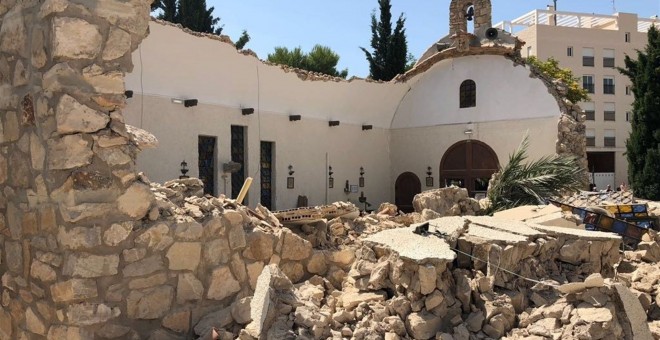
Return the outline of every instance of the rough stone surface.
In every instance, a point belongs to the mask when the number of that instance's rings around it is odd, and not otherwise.
[[[94,110],[80,103],[72,97],[68,95],[63,95],[56,109],[57,125],[57,131],[61,134],[84,133],[89,133],[98,131],[106,127],[110,120],[108,115]]]
[[[164,317],[170,309],[174,295],[174,289],[170,286],[162,286],[143,290],[134,290],[130,292],[126,301],[127,307],[127,314],[130,319],[156,319]]]
[[[207,294],[207,298],[215,300],[222,300],[236,293],[241,290],[241,284],[236,280],[228,267],[224,266],[216,268],[212,273]]]
[[[76,18],[55,18],[53,22],[53,57],[61,60],[66,58],[75,59],[92,59],[96,57],[100,51],[102,44],[102,37],[98,27],[84,20]]]
[[[170,247],[166,255],[169,261],[169,270],[188,270],[195,271],[200,262],[201,252],[201,244],[196,242],[177,242]]]

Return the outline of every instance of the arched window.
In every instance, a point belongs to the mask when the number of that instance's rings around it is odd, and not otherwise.
[[[460,108],[467,108],[476,106],[476,83],[472,80],[468,79],[463,82],[460,86]]]

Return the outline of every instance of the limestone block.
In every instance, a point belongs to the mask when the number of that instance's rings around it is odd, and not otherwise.
[[[115,223],[110,226],[104,233],[103,240],[106,245],[112,246],[116,246],[125,240],[130,234],[132,230],[132,223],[125,223],[119,224]]]
[[[95,110],[83,105],[71,96],[64,94],[60,99],[56,109],[57,130],[59,134],[84,133],[89,133],[98,131],[107,127],[110,121],[110,117],[106,114]]]
[[[232,271],[239,282],[246,283],[248,280],[245,263],[243,259],[239,253],[234,253],[231,260],[230,264]]]
[[[406,328],[411,336],[416,339],[430,339],[435,337],[436,333],[440,331],[442,326],[442,318],[426,312],[420,313],[411,313],[406,319]]]
[[[226,210],[223,215],[223,216],[228,223],[228,225],[235,227],[241,227],[242,229],[243,223],[243,216],[238,212],[234,210]]]
[[[45,17],[50,15],[50,14],[63,12],[67,8],[69,4],[68,0],[46,0],[42,5],[39,11],[38,15],[40,19],[44,19]]]
[[[70,280],[56,283],[50,286],[51,295],[54,302],[58,303],[63,302],[74,302],[94,298],[98,296],[98,292],[96,282],[90,279],[72,279]]]
[[[69,276],[88,278],[107,276],[111,276],[118,273],[119,257],[117,254],[109,255],[95,255],[87,253],[70,254],[64,263],[63,274]]]
[[[46,326],[42,320],[36,315],[32,308],[28,307],[25,314],[26,329],[30,332],[36,334],[43,336],[47,335],[47,330]]]
[[[282,272],[294,283],[300,282],[303,278],[305,274],[303,265],[298,262],[287,262],[280,265]]]
[[[188,301],[198,300],[202,299],[204,291],[204,287],[202,283],[197,278],[194,274],[190,273],[184,273],[178,275],[177,292],[177,303],[182,304]]]
[[[222,300],[233,295],[241,290],[240,283],[236,280],[227,266],[222,266],[213,270],[207,294],[207,298],[215,300]]]
[[[247,244],[246,241],[245,232],[242,225],[232,225],[228,227],[228,239],[230,247],[233,250],[241,249],[245,248]]]
[[[53,18],[52,51],[53,58],[62,60],[69,59],[94,59],[99,53],[102,45],[103,39],[98,27],[84,20],[76,18],[60,17]]]
[[[175,238],[179,240],[188,241],[200,241],[203,234],[203,226],[199,223],[193,220],[192,221],[180,222],[176,224],[175,233]]]
[[[22,61],[18,60],[15,65],[14,71],[13,84],[14,87],[18,87],[26,85],[28,83],[28,79],[27,71]]]
[[[164,327],[178,333],[187,333],[190,329],[190,311],[180,311],[174,312],[169,314],[163,318],[162,325]]]
[[[209,238],[213,238],[225,235],[226,229],[222,218],[218,216],[214,216],[204,224],[204,235]]]
[[[20,242],[16,242],[6,241],[5,244],[5,257],[8,268],[10,272],[18,273],[22,273],[23,269],[23,256],[22,247]]]
[[[71,327],[65,326],[55,325],[50,327],[49,332],[48,330],[47,340],[58,340],[62,339],[71,340],[83,340],[93,338],[93,335],[91,331],[77,327]]]
[[[10,163],[10,184],[13,184],[14,187],[21,188],[28,188],[30,183],[30,162],[29,157],[19,152],[14,153],[10,154],[9,165]]]
[[[128,285],[129,289],[141,289],[148,288],[165,284],[168,278],[166,273],[161,272],[150,276],[142,278],[137,278],[130,281]]]
[[[314,252],[309,261],[307,265],[307,271],[313,274],[324,275],[327,271],[328,267],[325,258],[325,254],[322,252]]]
[[[94,149],[95,153],[107,164],[112,167],[117,166],[128,164],[132,162],[133,158],[129,155],[129,151],[126,147],[120,146],[121,147],[97,148]]]
[[[425,300],[425,306],[428,311],[429,311],[435,308],[441,304],[444,300],[444,295],[439,291],[434,289],[433,293],[428,296]]]
[[[343,268],[350,266],[355,260],[355,254],[354,249],[346,248],[341,250],[328,253],[328,261],[335,263],[339,265]]]
[[[137,149],[143,150],[150,149],[158,147],[159,142],[155,136],[147,131],[131,125],[126,124],[126,132],[127,132],[131,142],[139,148]]]
[[[57,277],[56,273],[50,266],[39,261],[34,260],[36,261],[32,261],[30,272],[31,277],[35,278],[43,282],[49,282],[54,281]]]
[[[10,142],[17,141],[20,136],[20,130],[18,118],[16,111],[8,111],[2,115],[4,119],[4,124],[2,130],[2,139],[0,142]],[[0,110],[2,107],[2,101],[7,100],[7,98],[11,98],[11,95],[7,95],[9,96],[6,98],[0,99]],[[1,90],[0,95],[3,94]],[[0,86],[0,90],[3,88]]]
[[[82,304],[72,304],[67,307],[66,312],[67,320],[70,325],[81,326],[88,326],[105,323],[114,318],[118,317],[122,313],[118,307],[112,308],[104,304],[94,304],[84,303]]]
[[[584,282],[587,288],[598,287],[603,287],[604,285],[604,280],[601,274],[599,273],[593,273],[586,278]]]
[[[204,249],[204,258],[207,264],[212,265],[224,264],[228,262],[230,258],[231,251],[228,240],[224,238],[220,238],[209,242],[205,244]]]
[[[418,268],[419,278],[421,290],[421,294],[427,295],[431,293],[435,290],[436,284],[437,275],[435,266],[429,264],[427,265],[420,265]]]
[[[45,66],[47,62],[47,56],[45,48],[45,38],[44,33],[42,29],[33,29],[31,47],[32,45],[31,58],[31,62],[33,67],[39,69]]]
[[[83,78],[87,83],[93,87],[95,92],[102,94],[112,94],[116,95],[123,94],[125,90],[124,83],[124,78],[122,73],[117,71],[107,71],[97,65],[93,65],[84,69],[83,70]],[[123,123],[121,123],[121,128],[124,129]]]
[[[234,302],[231,307],[231,313],[232,317],[236,323],[243,325],[250,323],[252,321],[251,314],[250,304],[251,304],[252,297],[247,297]]]
[[[101,227],[75,227],[68,230],[65,226],[60,226],[58,229],[57,239],[60,246],[65,249],[74,250],[95,248],[101,245]]]
[[[125,267],[122,272],[125,277],[131,277],[147,275],[165,269],[164,265],[163,260],[160,255],[156,254],[144,259],[130,264]]]
[[[8,177],[8,175],[7,158],[0,154],[0,184],[4,184]]]
[[[379,291],[377,292],[362,292],[364,293],[356,292],[344,292],[341,296],[341,300],[344,307],[347,311],[351,311],[361,303],[364,302],[380,302],[385,301],[385,293]]]
[[[28,58],[27,33],[26,26],[24,21],[24,17],[22,11],[24,6],[16,6],[6,13],[2,19],[2,24],[0,28],[0,51],[12,55],[19,55],[24,58]]]
[[[70,207],[60,204],[60,212],[65,222],[83,224],[91,221],[108,220],[109,216],[116,215],[116,209],[114,204],[106,203],[85,203]]]
[[[195,325],[194,330],[196,334],[206,334],[208,330],[212,328],[220,329],[225,327],[231,324],[233,320],[231,314],[231,307],[227,307],[218,311],[208,314],[205,316]]]
[[[143,184],[135,183],[129,187],[123,195],[119,197],[117,201],[119,210],[126,215],[135,219],[141,219],[146,215],[155,198],[149,187]]]
[[[113,25],[116,25],[130,33],[140,37],[146,36],[149,20],[144,19],[149,17],[150,7],[148,3],[144,2],[127,2],[115,0],[107,0],[109,1],[98,2],[92,9],[94,15],[102,17]]]
[[[175,242],[169,249],[166,255],[169,261],[169,270],[188,270],[195,271],[200,262],[201,252],[201,243],[197,242]]]
[[[129,249],[126,249],[122,251],[123,258],[125,262],[130,263],[143,259],[146,255],[146,249],[142,248],[133,248]]]
[[[138,245],[146,246],[151,249],[157,251],[161,251],[165,249],[171,245],[175,240],[169,235],[170,229],[167,225],[168,224],[160,223],[148,228],[145,232],[138,236],[135,241]]]
[[[282,234],[284,238],[283,243],[281,254],[281,258],[284,260],[291,260],[298,261],[306,259],[311,256],[312,250],[312,244],[308,241],[285,229],[284,229]]]
[[[70,169],[83,166],[90,164],[93,153],[91,149],[91,143],[85,140],[81,134],[63,136],[58,139],[52,139],[48,140],[48,152],[49,156],[48,161],[48,165],[51,170],[61,170]]]
[[[117,59],[123,56],[130,51],[131,47],[131,38],[130,34],[123,30],[118,28],[112,27],[109,34],[108,39],[106,43],[106,47],[103,52],[102,56],[103,60],[109,61]]]
[[[42,170],[44,165],[45,155],[45,148],[42,143],[40,139],[36,134],[32,133],[30,136],[30,153],[32,168],[36,170]]]
[[[5,339],[13,339],[12,337],[13,333],[12,324],[12,318],[10,314],[3,309],[0,309],[0,338]]]
[[[255,229],[252,233],[248,234],[247,239],[247,248],[244,252],[244,254],[247,258],[255,260],[269,260],[273,254],[273,249],[275,241],[275,237],[271,234],[269,234],[257,229]]]
[[[244,328],[251,337],[259,338],[267,332],[273,324],[277,306],[276,305],[277,297],[281,298],[291,293],[293,289],[293,285],[290,280],[286,277],[276,265],[267,265],[263,270],[258,279],[254,295],[250,304],[252,322]]]
[[[253,291],[256,287],[257,280],[262,271],[264,267],[264,263],[262,262],[255,262],[247,265],[247,272],[250,285],[250,286]]]
[[[174,295],[174,289],[170,286],[162,286],[143,290],[134,290],[129,293],[127,300],[127,316],[132,319],[157,319],[165,316],[170,309]]]

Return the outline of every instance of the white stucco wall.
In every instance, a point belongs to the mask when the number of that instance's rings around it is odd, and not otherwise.
[[[405,83],[373,83],[360,80],[349,82],[304,81],[276,66],[265,65],[255,58],[237,53],[232,46],[210,38],[190,35],[175,27],[152,22],[150,35],[133,55],[135,69],[126,77],[126,88],[135,92],[125,110],[126,122],[152,132],[160,141],[159,148],[141,152],[136,165],[153,180],[162,182],[179,176],[179,163],[185,159],[189,164],[191,176],[198,176],[198,135],[217,136],[216,192],[231,194],[230,177],[226,189],[221,176],[222,164],[230,160],[230,125],[247,126],[247,176],[255,177],[247,204],[254,206],[259,202],[259,171],[260,141],[275,142],[274,209],[294,208],[298,195],[307,195],[310,205],[349,200],[356,203],[362,190],[374,209],[382,202],[394,202],[394,181],[401,172],[415,172],[423,182],[427,166],[431,166],[437,188],[440,159],[448,147],[465,138],[465,123],[473,122],[474,138],[489,144],[496,152],[501,162],[516,148],[526,130],[533,137],[530,155],[534,158],[554,152],[559,111],[558,106],[541,81],[530,77],[529,71],[500,56],[475,56],[443,61]],[[458,109],[458,89],[462,81],[469,78],[477,82],[477,108]],[[366,186],[356,194],[346,194],[343,190],[346,180],[353,185],[358,184],[360,166],[365,168]],[[172,98],[199,99],[199,106],[188,108],[172,102]],[[286,189],[289,164],[294,167],[295,189]],[[328,164],[333,167],[334,189],[327,189]],[[241,115],[241,107],[254,107],[255,113],[248,116]],[[302,115],[302,121],[289,122],[289,114]],[[340,120],[340,127],[328,127],[328,120]],[[362,131],[361,124],[373,124],[374,130]]]
[[[558,104],[541,80],[532,78],[528,69],[523,66],[514,66],[513,62],[501,56],[482,55],[480,56],[470,56],[444,60],[436,64],[412,83],[410,92],[404,96],[393,120],[392,128],[404,128],[487,121],[528,119],[559,116]],[[459,109],[459,89],[462,82],[468,79],[474,80],[477,87],[476,107]]]
[[[394,181],[401,174],[405,172],[413,172],[419,177],[422,183],[422,190],[427,190],[424,181],[428,165],[432,168],[435,187],[439,187],[439,173],[441,160],[446,150],[457,142],[468,139],[464,133],[466,125],[462,124],[391,130],[391,176]],[[519,145],[526,133],[530,136],[530,145],[528,151],[530,158],[534,159],[555,153],[555,142],[557,138],[557,118],[552,116],[547,118],[525,119],[513,121],[496,121],[473,124],[473,133],[470,138],[484,143],[490,146],[495,152],[501,165],[507,164],[509,156]],[[394,195],[393,187],[391,194]]]

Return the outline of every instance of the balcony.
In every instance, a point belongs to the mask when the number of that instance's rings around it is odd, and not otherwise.
[[[586,137],[586,146],[589,147],[595,147],[595,137]]]
[[[595,111],[591,110],[585,110],[586,120],[591,121],[595,121]]]
[[[603,93],[606,94],[615,94],[615,85],[611,84],[604,84],[603,87]],[[594,92],[589,92],[592,93]]]
[[[614,111],[604,111],[604,121],[615,121],[616,112]]]
[[[616,145],[616,137],[604,137],[604,146],[607,147],[615,147]]]
[[[589,57],[585,56],[584,58],[583,56],[583,66],[588,66],[593,67],[595,64],[595,58],[593,57]]]
[[[592,83],[583,83],[583,87],[588,93],[593,94],[595,93],[595,85]]]
[[[610,68],[614,68],[615,66],[615,58],[611,58],[605,57],[603,59],[603,67]]]

